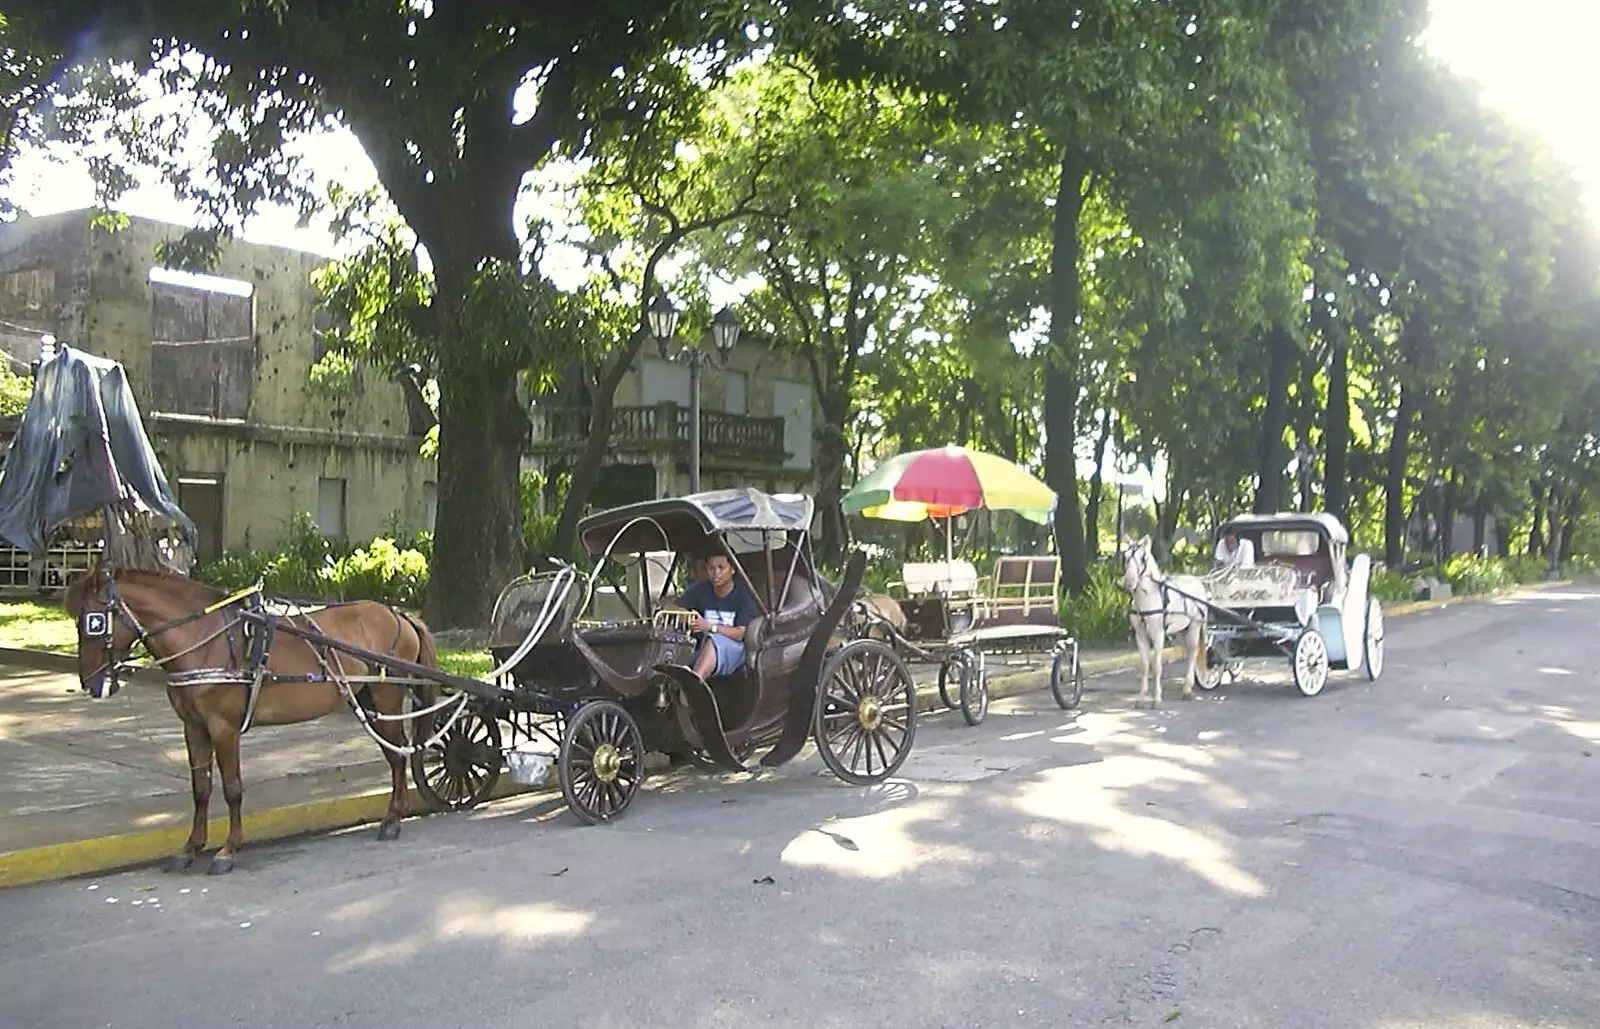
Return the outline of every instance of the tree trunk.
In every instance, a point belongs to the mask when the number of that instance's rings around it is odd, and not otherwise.
[[[1265,333],[1264,342],[1267,348],[1268,366],[1265,389],[1266,402],[1258,448],[1258,483],[1253,509],[1254,513],[1275,513],[1282,508],[1283,469],[1286,461],[1283,437],[1288,422],[1288,389],[1294,366],[1295,348],[1293,338],[1285,326],[1275,325]]]
[[[589,394],[590,399],[588,433],[581,455],[571,471],[566,495],[552,542],[553,556],[567,560],[575,559],[578,550],[577,526],[584,513],[593,487],[610,454],[610,444],[614,421],[616,388],[633,364],[645,340],[644,331],[638,329],[609,360]]]
[[[424,605],[424,616],[433,629],[486,626],[500,588],[526,570],[522,539],[519,469],[530,424],[517,399],[517,367],[488,362],[483,355],[446,350],[439,370],[440,420],[438,501],[433,569]]]
[[[1055,532],[1064,588],[1074,596],[1087,589],[1089,581],[1084,528],[1078,488],[1075,451],[1079,384],[1080,344],[1077,322],[1081,298],[1079,224],[1088,169],[1086,155],[1076,144],[1068,144],[1063,150],[1053,223],[1049,292],[1051,316],[1044,382],[1045,389],[1046,479],[1057,495]]]
[[[843,416],[837,412],[839,408],[849,406],[847,396],[842,406],[836,398],[825,398],[823,404],[825,419],[817,451],[818,483],[816,502],[821,521],[817,555],[818,561],[833,568],[840,565],[847,544],[848,527],[840,505],[843,493],[843,474],[848,444],[841,427]]]
[[[1404,565],[1406,520],[1405,501],[1405,481],[1414,404],[1411,391],[1403,387],[1391,434],[1384,485],[1385,493],[1385,562],[1390,569],[1398,571]]]
[[[1535,482],[1531,484],[1533,500],[1532,509],[1532,520],[1527,543],[1527,553],[1531,556],[1542,556],[1545,552],[1543,521],[1546,506],[1550,498],[1550,491],[1541,484]]]
[[[1094,470],[1090,483],[1085,520],[1085,554],[1090,561],[1098,557],[1098,520],[1103,488],[1103,465],[1113,427],[1113,408],[1108,404],[1104,413],[1101,430],[1096,442],[1094,454]],[[1119,485],[1119,504],[1121,498]]]
[[[1455,552],[1455,527],[1459,506],[1459,485],[1456,475],[1453,471],[1444,484],[1440,515],[1439,538],[1439,559],[1441,563],[1449,560]]]
[[[1473,513],[1473,549],[1476,554],[1483,554],[1487,542],[1487,526],[1488,512],[1481,500],[1475,506]]]
[[[1349,487],[1349,360],[1348,346],[1344,340],[1333,339],[1329,375],[1329,393],[1323,420],[1324,466],[1324,495],[1325,509],[1348,525]]]

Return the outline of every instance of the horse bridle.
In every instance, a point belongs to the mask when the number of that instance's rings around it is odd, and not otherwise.
[[[91,611],[85,608],[80,617],[80,630],[84,638],[100,640],[105,660],[89,674],[91,678],[104,673],[104,690],[98,691],[84,686],[97,700],[113,695],[121,689],[120,673],[124,664],[114,654],[115,622],[120,619],[135,634],[127,647],[128,654],[142,644],[149,653],[149,642],[158,636],[205,617],[260,591],[259,584],[206,607],[160,624],[153,629],[146,629],[117,591],[115,572],[107,572],[103,610]],[[225,621],[221,628],[182,650],[160,659],[151,652],[151,660],[157,668],[201,648],[237,627],[243,619],[240,613]]]
[[[1149,558],[1148,549],[1137,543],[1128,545],[1123,551],[1125,559],[1131,560],[1130,551],[1136,551],[1139,564],[1138,574],[1135,580],[1135,589],[1129,589],[1119,581],[1118,587],[1129,594],[1129,604],[1128,613],[1142,618],[1160,615],[1164,617],[1167,613],[1167,592],[1169,588],[1164,578],[1150,577],[1161,592],[1162,608],[1146,611],[1134,607],[1133,598],[1138,584],[1144,580],[1149,570]]]

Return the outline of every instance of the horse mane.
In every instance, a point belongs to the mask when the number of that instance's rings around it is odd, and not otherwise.
[[[115,574],[126,577],[133,576],[154,581],[214,600],[224,596],[226,591],[181,574],[164,570],[158,571],[146,569],[114,569]],[[81,615],[86,593],[91,586],[97,586],[106,580],[108,571],[98,559],[92,564],[87,572],[70,582],[62,598],[62,607],[75,620]]]

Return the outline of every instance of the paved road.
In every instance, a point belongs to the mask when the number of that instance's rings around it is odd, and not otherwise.
[[[545,797],[408,823],[398,844],[380,845],[365,832],[249,849],[229,879],[138,872],[0,893],[0,1026],[33,1029],[128,1027],[750,1026],[1137,1026],[1385,1029],[1600,1025],[1600,656],[1592,644],[1600,597],[1578,588],[1393,620],[1388,673],[1377,686],[1341,675],[1319,699],[1299,699],[1281,678],[1153,713],[1128,710],[1129,678],[1100,679],[1075,721],[1038,693],[999,705],[979,730],[946,716],[925,720],[904,781],[870,792],[826,780],[815,757],[749,783],[688,774],[659,780],[618,826],[583,829]]]

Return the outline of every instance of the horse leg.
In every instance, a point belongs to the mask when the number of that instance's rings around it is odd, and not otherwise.
[[[181,872],[191,867],[195,859],[204,849],[207,841],[214,751],[204,726],[184,721],[184,734],[189,764],[194,812],[191,833],[181,852],[169,859],[164,869],[169,872]]]
[[[1135,707],[1148,699],[1148,679],[1151,658],[1150,649],[1146,636],[1146,624],[1137,616],[1133,623],[1135,640],[1140,656],[1140,688],[1135,703]]]
[[[1156,707],[1162,704],[1163,653],[1167,643],[1165,617],[1163,616],[1160,629],[1151,647],[1153,660],[1154,695],[1152,706]]]
[[[1193,699],[1193,690],[1202,644],[1203,623],[1197,619],[1192,619],[1186,631],[1187,673],[1183,683],[1181,695],[1184,700]]]
[[[243,845],[242,812],[243,789],[240,754],[240,738],[238,727],[230,724],[220,725],[212,723],[211,738],[216,751],[217,762],[222,778],[222,786],[229,813],[229,832],[225,843],[214,857],[208,869],[209,875],[222,875],[232,871],[235,857]]]
[[[392,782],[391,799],[377,837],[384,842],[399,837],[402,822],[407,812],[407,766],[404,754],[407,743],[403,722],[387,721],[374,718],[372,724],[379,737],[389,745],[381,748],[390,767]],[[404,700],[404,691],[396,687],[374,688],[371,692],[374,713],[400,714]],[[381,703],[377,694],[381,692],[386,695]]]

